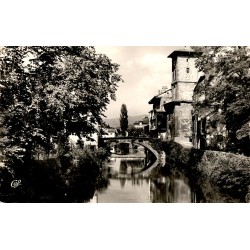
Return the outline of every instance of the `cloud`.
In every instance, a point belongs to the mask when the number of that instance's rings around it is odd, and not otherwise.
[[[96,48],[97,53],[104,53],[114,62],[119,64],[120,68],[118,73],[122,75],[124,82],[120,84],[116,93],[117,97],[117,101],[115,102],[111,101],[105,114],[109,118],[119,117],[121,106],[124,102],[127,106],[129,115],[140,115],[147,114],[151,107],[148,102],[153,96],[157,94],[159,89],[163,86],[170,86],[171,82],[171,59],[167,58],[170,53],[179,47],[140,46],[110,47],[97,47]]]

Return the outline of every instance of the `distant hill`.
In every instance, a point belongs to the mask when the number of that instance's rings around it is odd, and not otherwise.
[[[120,123],[119,119],[121,118],[113,118],[109,119],[105,118],[103,120],[111,127],[118,128],[116,127],[120,127]],[[135,122],[140,120],[146,116],[148,115],[140,115],[138,116],[129,116],[128,119],[129,125],[133,124]]]

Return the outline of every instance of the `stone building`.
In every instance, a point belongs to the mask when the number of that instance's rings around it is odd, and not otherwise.
[[[195,66],[197,55],[191,48],[185,48],[181,50],[174,51],[167,57],[172,59],[172,80],[171,87],[172,97],[170,101],[164,103],[164,108],[166,116],[166,138],[181,143],[186,143],[191,145],[192,137],[192,103],[193,91],[197,83],[199,75],[198,70]]]
[[[133,129],[135,129],[135,133],[141,136],[144,136],[149,135],[149,118],[148,116],[144,116],[143,118],[139,120],[134,122],[132,126]]]
[[[103,133],[102,138],[113,138],[117,136],[118,134],[118,132],[116,128],[103,128],[104,134]]]
[[[149,122],[149,118],[146,116],[144,117],[140,120],[134,122],[133,124],[134,128],[139,129],[143,129],[148,126]]]
[[[207,146],[206,139],[206,134],[207,116],[208,118],[211,112],[210,109],[205,108],[201,110],[202,109],[198,108],[205,100],[205,83],[204,78],[205,80],[205,75],[204,75],[202,76],[201,76],[195,88],[194,87],[193,100],[193,108],[194,106],[192,113],[192,142],[194,147],[197,148],[203,149]]]
[[[167,89],[164,87],[159,91],[158,95],[154,96],[148,103],[153,105],[152,109],[149,113],[149,133],[150,133],[152,137],[157,138],[166,139],[166,112],[164,108],[164,104],[168,102],[172,99],[171,93],[171,89]]]
[[[95,132],[95,133],[90,134],[88,138],[86,137],[82,137],[81,139],[74,133],[70,135],[68,139],[69,141],[70,148],[73,149],[78,147],[77,145],[79,141],[80,139],[80,141],[84,147],[85,148],[87,148],[93,151],[97,150],[98,149],[99,139],[99,132]],[[95,126],[97,131],[98,129],[99,131],[99,126]]]

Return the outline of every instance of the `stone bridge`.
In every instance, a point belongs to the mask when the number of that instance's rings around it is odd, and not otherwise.
[[[156,159],[153,164],[144,168],[139,172],[134,174],[134,176],[139,175],[143,175],[144,177],[148,176],[152,169],[156,167],[157,165],[161,164],[161,166],[164,166],[165,164],[165,159],[166,157],[164,152],[157,152],[151,145],[149,141],[150,140],[152,140],[152,138],[148,137],[111,137],[109,138],[101,138],[102,140],[107,141],[117,141],[122,142],[120,141],[126,142],[126,141],[141,145],[151,152],[155,157]]]

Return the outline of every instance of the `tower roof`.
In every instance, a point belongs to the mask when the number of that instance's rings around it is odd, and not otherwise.
[[[196,52],[189,46],[186,46],[181,49],[176,50],[171,53],[168,57],[168,58],[172,58],[183,55],[184,56],[193,56],[198,53]]]

